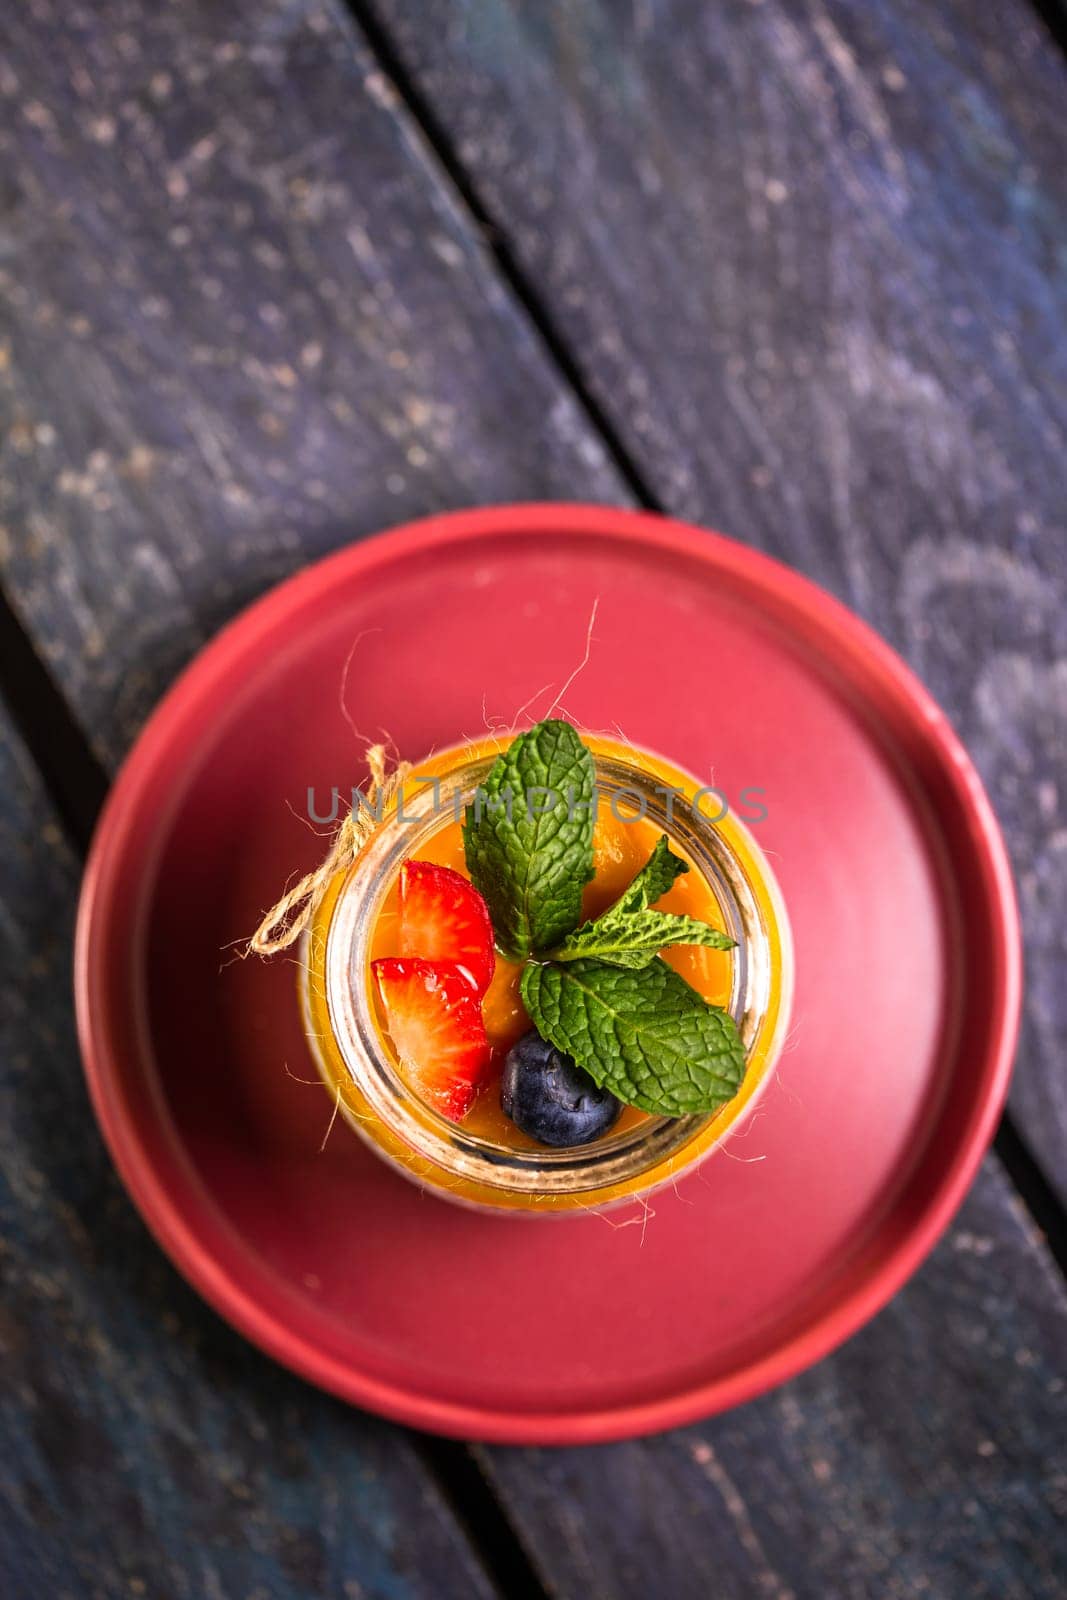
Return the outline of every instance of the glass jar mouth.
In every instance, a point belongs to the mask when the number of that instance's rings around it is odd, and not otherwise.
[[[349,869],[337,895],[326,937],[325,980],[327,1011],[343,1063],[368,1118],[350,1117],[358,1131],[377,1144],[370,1124],[376,1117],[415,1159],[417,1172],[444,1189],[474,1185],[519,1196],[595,1195],[595,1191],[645,1188],[674,1175],[689,1160],[687,1153],[700,1138],[735,1102],[715,1112],[672,1118],[650,1115],[641,1123],[582,1147],[561,1150],[505,1147],[449,1121],[419,1097],[403,1077],[379,1029],[370,982],[370,951],[375,922],[403,861],[418,853],[437,830],[457,817],[489,773],[493,756],[470,759],[469,749],[462,747],[434,758],[432,781],[414,774]],[[661,762],[620,746],[603,752],[593,748],[599,804],[637,811],[683,849],[706,879],[720,907],[726,931],[737,941],[731,956],[730,1011],[738,1025],[749,1064],[757,1050],[764,1059],[764,1081],[769,1075],[767,1031],[779,1037],[789,1010],[774,993],[772,942],[789,940],[784,908],[768,867],[747,830],[733,817],[728,830],[654,779]],[[759,864],[770,890],[776,928],[769,927],[741,855]]]

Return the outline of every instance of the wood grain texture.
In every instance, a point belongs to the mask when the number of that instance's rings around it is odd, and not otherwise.
[[[309,1389],[261,1356],[220,1322],[178,1278],[132,1211],[94,1127],[77,1057],[69,991],[69,942],[78,872],[27,757],[0,713],[0,1214],[4,1292],[0,1336],[4,1374],[0,1406],[0,1576],[9,1598],[150,1596],[154,1600],[326,1595],[400,1600],[484,1597],[493,1593],[404,1434]]]
[[[104,759],[113,764],[175,671],[239,605],[310,558],[404,518],[479,500],[617,494],[603,451],[552,370],[410,122],[343,15],[307,0],[164,6],[113,0],[79,12],[45,0],[29,0],[0,17],[0,159],[4,188],[0,243],[0,573]]]
[[[509,1497],[521,1530],[558,1593],[596,1600],[638,1600],[661,1593],[675,1600],[870,1600],[1060,1600],[1067,1563],[1067,1483],[1061,1444],[1067,1425],[1063,1354],[1067,1341],[1067,1300],[993,1161],[988,1162],[952,1231],[928,1263],[879,1320],[827,1361],[774,1394],[708,1423],[644,1441],[572,1451],[494,1450],[480,1452],[486,1471]]]
[[[1067,147],[1065,65],[1025,0],[974,6],[963,0],[736,0],[712,7],[695,0],[552,0],[536,8],[492,0],[367,0],[453,144],[485,211],[499,225],[627,450],[662,505],[781,556],[840,595],[899,647],[946,708],[975,755],[1007,831],[1025,912],[1030,997],[1012,1104],[1047,1173],[1067,1199],[1067,1003],[1064,999],[1067,753]]]

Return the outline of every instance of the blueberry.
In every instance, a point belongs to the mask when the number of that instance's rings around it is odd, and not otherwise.
[[[597,1087],[590,1075],[532,1029],[512,1046],[506,1059],[501,1090],[502,1109],[523,1133],[543,1144],[560,1148],[587,1144],[613,1127],[622,1105],[609,1091]]]

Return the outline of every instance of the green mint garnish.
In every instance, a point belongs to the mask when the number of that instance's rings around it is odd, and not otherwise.
[[[528,966],[522,975],[522,999],[538,1031],[560,1050],[572,1056],[601,1087],[606,1087],[622,1101],[654,1114],[676,1116],[713,1110],[735,1097],[745,1072],[745,1051],[731,1016],[707,1002],[662,960],[655,959],[640,971],[627,971],[595,960]]]
[[[720,930],[688,916],[657,912],[648,906],[666,892],[679,874],[689,871],[687,865],[671,853],[667,836],[662,836],[648,862],[616,903],[595,919],[581,925],[549,953],[552,960],[561,962],[591,958],[619,967],[637,969],[647,966],[662,949],[673,945],[695,945],[722,950],[733,948],[735,941]]]
[[[550,718],[517,737],[497,759],[464,816],[463,833],[467,870],[488,904],[498,945],[511,958],[543,957],[522,972],[521,990],[526,1009],[539,1032],[621,1100],[657,1115],[674,1116],[711,1111],[735,1097],[745,1073],[745,1053],[736,1025],[728,1013],[709,1003],[658,956],[664,947],[683,943],[728,950],[735,941],[704,922],[652,909],[688,866],[672,853],[665,835],[625,892],[601,916],[579,926],[584,886],[592,879],[595,774],[592,756],[571,725]]]
[[[507,956],[517,959],[551,948],[572,931],[581,919],[583,886],[593,877],[593,821],[594,768],[591,754],[571,725],[561,720],[549,718],[517,737],[495,762],[476,797],[464,812],[463,833],[466,862],[472,881],[487,902],[499,946]]]
[[[675,945],[696,945],[721,950],[733,948],[735,941],[716,928],[688,916],[662,913],[651,910],[628,913],[612,908],[597,919],[583,924],[550,953],[553,961],[566,962],[578,959],[594,959],[614,966],[635,969],[646,967],[664,948]]]
[[[645,865],[632,881],[613,909],[625,910],[631,912],[644,910],[651,906],[670,889],[678,876],[688,873],[689,867],[682,859],[671,852],[667,835],[662,835]]]

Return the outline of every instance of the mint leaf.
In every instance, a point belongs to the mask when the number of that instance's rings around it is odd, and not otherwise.
[[[649,909],[651,902],[664,896],[679,874],[689,871],[687,864],[671,853],[668,838],[663,834],[648,861],[620,898],[596,919],[581,925],[550,953],[551,959],[562,962],[585,958],[596,959],[620,967],[637,969],[647,966],[663,948],[674,945],[696,945],[723,950],[732,949],[736,941],[719,930],[691,917],[658,912]]]
[[[557,943],[575,928],[581,917],[583,887],[593,876],[593,799],[595,775],[592,756],[571,725],[559,719],[548,719],[515,738],[494,764],[474,801],[464,810],[463,835],[466,863],[473,883],[487,901],[498,944],[506,955],[518,960]]]
[[[732,949],[736,941],[721,931],[692,917],[645,910],[626,913],[619,903],[596,919],[580,926],[551,952],[551,960],[563,962],[584,958],[595,959],[618,967],[639,968],[647,966],[663,948],[674,945],[695,945],[722,950]]]
[[[649,859],[612,909],[631,911],[645,910],[668,892],[677,877],[690,871],[688,864],[671,852],[668,837],[662,834]]]
[[[715,1110],[736,1096],[745,1072],[745,1052],[732,1017],[708,1003],[663,961],[655,960],[640,971],[626,971],[588,959],[563,965],[529,965],[522,974],[522,999],[538,1031],[556,1047],[573,1057],[596,1082],[625,1102],[657,1115],[676,1116]]]

